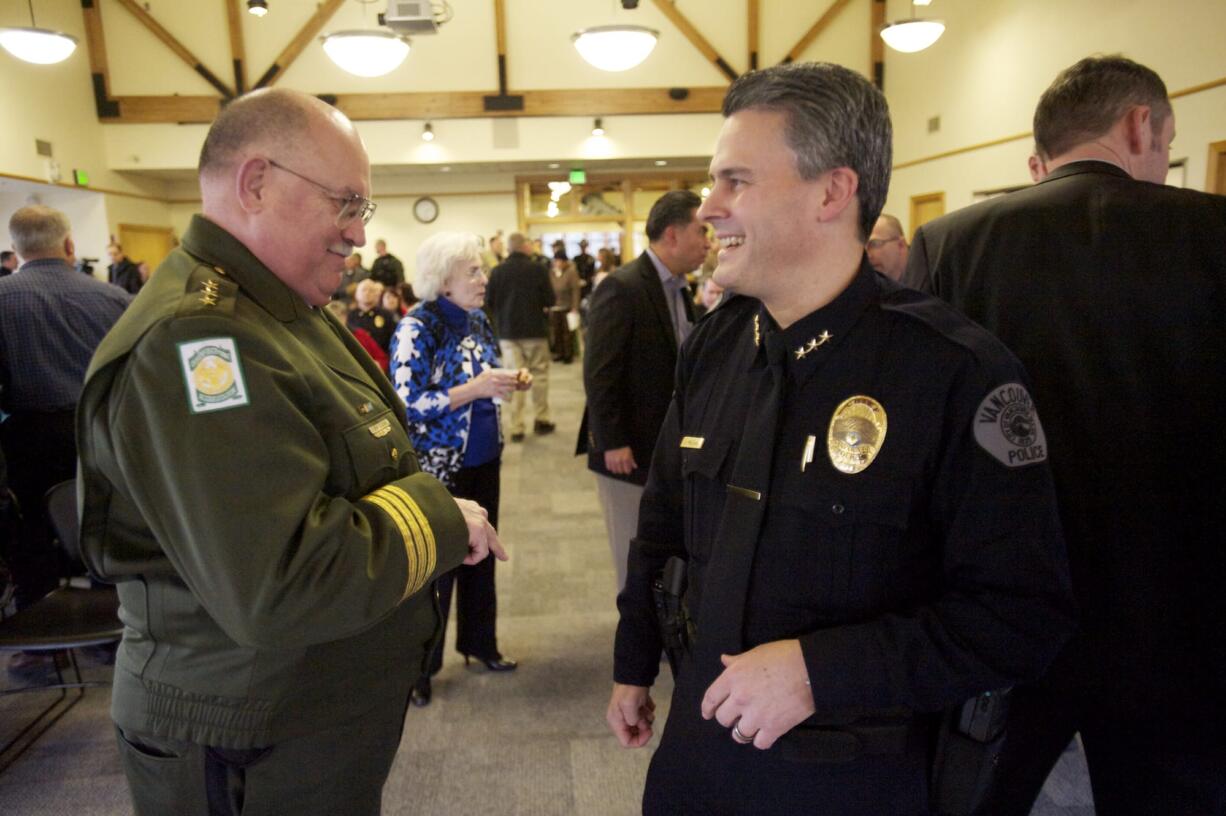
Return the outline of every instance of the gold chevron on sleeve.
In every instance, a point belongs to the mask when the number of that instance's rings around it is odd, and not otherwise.
[[[437,563],[436,541],[432,529],[418,505],[406,491],[394,485],[386,485],[363,498],[379,507],[393,520],[401,535],[406,550],[407,566],[406,586],[403,598],[408,597],[421,589],[433,573]]]

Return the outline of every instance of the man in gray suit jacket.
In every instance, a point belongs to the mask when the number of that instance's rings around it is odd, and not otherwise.
[[[1226,813],[1226,701],[1226,646],[1220,628],[1226,616],[1226,559],[1221,540],[1226,525],[1226,436],[1220,429],[1226,386],[1221,367],[1226,356],[1226,198],[1164,186],[1175,122],[1165,86],[1156,72],[1121,57],[1093,57],[1064,70],[1043,95],[1033,118],[1038,157],[1046,157],[1047,176],[1033,187],[953,213],[922,226],[915,235],[905,282],[934,293],[994,333],[1016,353],[1031,375],[1047,436],[1082,627],[1040,683],[1015,689],[997,790],[986,814],[1028,814],[1048,772],[1075,732],[1082,733],[1098,815]]]
[[[629,542],[637,529],[638,507],[655,443],[672,395],[677,350],[693,326],[693,300],[685,275],[701,265],[709,248],[706,225],[696,217],[702,199],[690,191],[669,191],[652,206],[646,226],[649,247],[638,258],[614,272],[597,287],[591,300],[584,367],[584,382],[588,402],[580,432],[577,453],[587,453],[597,484],[620,590],[625,581]]]

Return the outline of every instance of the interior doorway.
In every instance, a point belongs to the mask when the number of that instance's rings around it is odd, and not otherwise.
[[[177,244],[171,227],[144,225],[118,224],[118,241],[122,245],[125,255],[135,263],[145,262],[152,273]]]
[[[1220,141],[1209,144],[1209,153],[1208,168],[1205,191],[1221,195],[1226,195],[1226,141]]]
[[[945,192],[936,192],[911,197],[910,218],[910,230],[912,239],[916,230],[925,223],[945,214]]]

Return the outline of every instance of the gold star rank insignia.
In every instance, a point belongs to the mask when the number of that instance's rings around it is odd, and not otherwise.
[[[797,360],[803,359],[810,353],[828,342],[833,337],[828,331],[824,331],[816,338],[811,338],[807,343],[797,347],[794,352]]]

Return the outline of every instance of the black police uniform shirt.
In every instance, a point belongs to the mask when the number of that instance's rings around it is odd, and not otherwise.
[[[864,262],[849,286],[835,300],[780,332],[758,300],[732,296],[702,319],[681,351],[676,392],[656,449],[631,556],[615,647],[615,679],[621,683],[650,686],[659,668],[660,641],[652,611],[650,583],[669,555],[689,560],[688,607],[696,622],[696,641],[681,672],[670,718],[698,719],[697,705],[677,706],[678,697],[695,701],[722,670],[717,652],[737,653],[774,640],[799,638],[817,712],[810,722],[847,722],[863,712],[942,710],[979,693],[1039,675],[1072,629],[1072,603],[1044,436],[1020,363],[996,340],[940,302],[887,280]],[[774,440],[751,437],[763,406],[751,405],[761,379],[768,375],[767,340],[786,346],[785,381]],[[750,571],[722,584],[708,586],[705,577],[714,558],[740,547],[752,547]],[[743,457],[769,457],[769,482],[737,485],[731,481]],[[741,631],[721,632],[707,628],[739,592],[744,592]],[[757,512],[761,510],[755,538],[737,541],[740,519]]]
[[[391,341],[398,323],[398,317],[379,306],[368,310],[363,310],[356,308],[351,309],[347,317],[347,324],[350,329],[365,329],[384,352],[389,351]]]

